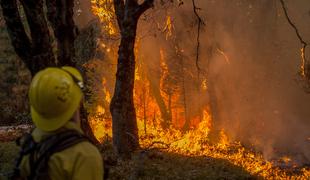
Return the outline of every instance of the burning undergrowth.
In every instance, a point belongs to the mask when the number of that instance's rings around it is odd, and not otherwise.
[[[286,179],[290,178],[297,179],[307,179],[310,175],[310,169],[305,166],[304,167],[300,166],[289,157],[284,157],[272,161],[268,161],[263,157],[262,153],[250,148],[246,148],[239,142],[230,142],[224,131],[221,131],[220,141],[217,143],[212,143],[209,137],[210,125],[211,117],[206,113],[203,121],[199,123],[198,127],[194,130],[190,130],[185,133],[180,130],[172,128],[166,129],[161,128],[159,121],[157,124],[149,123],[145,125],[143,120],[139,119],[138,123],[140,139],[140,144],[143,152],[156,151],[154,152],[162,151],[160,152],[174,153],[190,157],[206,157],[216,159],[221,159],[226,160],[234,165],[242,168],[253,176],[262,177],[268,179]],[[95,134],[100,141],[110,141],[111,135],[111,121],[102,120],[99,124],[97,119],[93,122],[98,122],[93,125]],[[164,154],[163,157],[167,157]],[[205,164],[207,167],[209,164]]]

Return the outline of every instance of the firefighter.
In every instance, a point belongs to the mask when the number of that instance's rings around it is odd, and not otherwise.
[[[23,137],[20,141],[21,150],[19,158],[17,160],[12,179],[38,179],[65,180],[69,179],[76,180],[102,180],[104,175],[103,170],[103,163],[101,155],[96,147],[90,143],[83,133],[80,127],[80,119],[79,108],[83,98],[83,80],[81,75],[75,68],[66,66],[59,68],[53,67],[44,69],[35,75],[30,85],[29,94],[32,121],[36,127],[31,134]]]

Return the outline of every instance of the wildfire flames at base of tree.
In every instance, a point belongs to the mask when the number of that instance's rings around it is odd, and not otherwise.
[[[203,120],[199,123],[197,128],[184,133],[182,131],[172,128],[166,129],[162,129],[157,119],[155,122],[148,121],[145,127],[143,119],[138,119],[138,123],[140,143],[141,148],[150,148],[150,146],[160,149],[167,152],[177,153],[189,156],[203,156],[223,159],[227,160],[235,165],[242,167],[253,175],[260,176],[267,179],[307,179],[310,175],[310,170],[306,168],[302,168],[299,175],[290,176],[289,172],[274,165],[275,163],[265,160],[261,153],[253,152],[245,148],[238,142],[230,142],[224,131],[221,131],[220,135],[221,135],[219,143],[215,144],[210,142],[209,134],[211,125],[211,117],[206,110],[204,111]],[[111,120],[100,121],[99,119],[93,119],[92,126],[96,137],[101,141],[103,141],[112,135]],[[297,165],[291,164],[291,157],[284,157],[279,160],[286,164],[292,166],[291,168],[297,168]]]

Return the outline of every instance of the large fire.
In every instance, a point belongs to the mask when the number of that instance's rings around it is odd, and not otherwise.
[[[165,84],[165,80],[169,74],[169,70],[164,49],[160,48],[160,80],[159,84],[160,94],[166,106],[170,107],[168,111],[172,117],[167,126],[163,126],[163,121],[160,108],[154,96],[151,83],[149,80],[148,70],[143,62],[143,56],[138,56],[136,70],[134,97],[139,132],[140,144],[142,148],[147,148],[151,146],[155,146],[161,148],[165,151],[191,156],[206,156],[228,160],[235,165],[242,167],[253,175],[257,175],[267,179],[306,179],[310,177],[310,169],[303,168],[299,174],[291,175],[284,170],[263,158],[262,154],[248,150],[242,146],[240,142],[231,142],[224,130],[221,129],[219,142],[215,144],[210,142],[210,133],[212,121],[212,115],[207,105],[201,109],[200,115],[190,117],[190,127],[187,131],[181,130],[186,120],[186,111],[180,103],[183,95],[182,89],[178,89],[171,94],[168,94],[163,91]],[[112,123],[111,116],[105,116],[109,111],[108,107],[97,105],[95,115],[91,117],[91,125],[95,135],[98,140],[103,141],[108,137],[112,137]],[[112,0],[92,0],[93,6],[93,11],[100,19],[104,25],[103,30],[113,37],[117,32],[114,21],[114,11],[112,6],[110,5]],[[104,97],[100,97],[105,100],[108,104],[111,99],[111,94],[106,87],[106,79],[102,77],[102,82],[101,87]],[[172,21],[169,15],[163,23],[166,27],[166,39],[172,35]],[[205,94],[208,90],[207,79],[202,79],[200,86],[200,91]],[[218,49],[218,52],[224,56],[228,65],[231,62],[224,52]],[[291,163],[291,157],[283,157],[282,161],[287,164]],[[139,47],[139,40],[136,47],[136,54],[138,53]],[[103,44],[106,50],[107,45]],[[112,55],[116,56],[116,52]]]

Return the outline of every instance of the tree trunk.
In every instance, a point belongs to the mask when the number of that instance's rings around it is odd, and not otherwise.
[[[163,123],[162,121],[161,125],[164,129],[169,127],[171,125],[172,117],[171,113],[168,109],[160,92],[160,85],[156,83],[156,81],[151,78],[149,74],[147,74],[147,78],[148,78],[150,84],[150,88],[153,95],[159,108],[161,115],[162,120],[163,118]],[[148,72],[148,67],[147,70]]]
[[[45,19],[43,7],[43,0],[27,0],[21,1],[24,10],[26,15],[30,31],[31,39],[27,35],[20,15],[18,6],[16,0],[1,0],[1,6],[3,11],[3,15],[6,23],[8,32],[14,48],[17,54],[27,66],[31,73],[33,75],[40,70],[46,67],[51,66],[55,66],[55,58],[52,49],[51,40],[49,32],[47,23]]]
[[[208,92],[210,99],[210,105],[209,103],[211,113],[212,115],[212,122],[210,135],[210,139],[212,143],[218,143],[220,139],[220,129],[221,131],[220,125],[221,119],[219,116],[218,103],[218,99],[216,93],[215,87],[215,83],[212,79],[215,77],[210,76],[210,72],[207,76],[208,80]]]
[[[57,55],[58,65],[61,66],[67,65],[71,66],[75,66],[73,59],[75,53],[74,48],[74,42],[77,35],[77,29],[74,23],[73,17],[74,11],[73,13],[74,5],[74,0],[46,0],[47,10],[47,16],[49,20],[54,31],[54,34],[57,40]]]
[[[179,56],[180,58],[182,71],[181,69],[182,74],[181,72],[182,80],[182,86],[183,98],[183,102],[184,114],[185,122],[182,128],[183,133],[184,132],[187,132],[190,128],[190,119],[188,115],[187,98],[187,96],[185,84],[185,78],[184,61],[183,57]]]
[[[82,108],[80,110],[81,124],[81,128],[85,134],[93,144],[98,145],[96,146],[100,145],[100,143],[96,138],[89,124],[88,118],[88,114],[86,109],[85,109],[84,105],[80,107]]]
[[[135,71],[135,57],[134,50],[137,26],[139,18],[143,13],[153,5],[153,0],[146,0],[141,4],[139,5],[137,0],[129,0],[125,1],[119,0],[114,0],[114,6],[117,19],[121,35],[121,40],[118,53],[118,61],[114,94],[111,102],[110,109],[112,117],[112,122],[113,144],[117,153],[123,157],[127,158],[131,156],[131,153],[139,147],[138,131],[136,119],[136,114],[134,106],[133,95]]]
[[[119,154],[127,154],[131,152],[139,147],[138,132],[136,120],[136,114],[134,106],[133,95],[134,82],[135,70],[135,61],[134,48],[136,33],[137,21],[133,19],[130,24],[126,27],[124,27],[124,33],[122,33],[122,37],[121,42],[119,49],[118,56],[119,54],[117,69],[115,90],[114,95],[112,99],[110,108],[113,120],[113,126],[112,124],[113,134],[113,143],[116,149]]]

